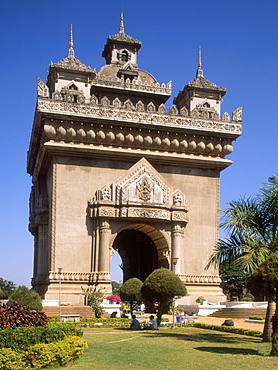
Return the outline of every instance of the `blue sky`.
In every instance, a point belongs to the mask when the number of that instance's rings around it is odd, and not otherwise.
[[[26,158],[36,101],[36,89],[38,76],[45,82],[50,61],[57,62],[67,56],[70,23],[73,23],[75,55],[84,63],[98,70],[105,62],[101,55],[107,36],[118,32],[120,11],[123,4],[126,33],[142,41],[143,45],[139,53],[139,68],[151,72],[160,83],[173,80],[173,95],[166,105],[171,106],[172,100],[188,81],[194,79],[197,66],[198,45],[202,45],[204,73],[207,79],[228,89],[222,105],[222,112],[227,111],[231,114],[239,105],[243,105],[243,135],[234,143],[234,153],[228,157],[235,163],[223,172],[221,178],[221,207],[243,195],[255,195],[260,187],[277,168],[277,141],[278,135],[277,112],[277,80],[278,50],[277,46],[278,32],[277,20],[278,14],[278,2],[253,0],[211,0],[185,1],[144,0],[139,2],[108,0],[101,2],[85,0],[39,0],[11,0],[1,2],[0,7],[1,124],[2,134],[0,138],[1,178],[0,246],[1,250],[0,277],[29,286],[32,275],[33,251],[33,239],[28,230],[28,203],[31,179],[26,172]]]

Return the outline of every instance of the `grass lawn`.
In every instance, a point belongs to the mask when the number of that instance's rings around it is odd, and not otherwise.
[[[73,364],[66,365],[63,369],[72,370],[89,370],[93,369],[104,370],[118,370],[122,369],[135,370],[160,369],[167,370],[187,369],[226,370],[243,369],[247,367],[253,370],[270,370],[278,369],[278,357],[269,357],[271,343],[262,343],[260,339],[245,336],[189,327],[172,329],[163,328],[158,331],[132,331],[120,329],[103,328],[99,329],[84,329],[84,338],[89,342],[89,348],[85,351],[84,355]]]

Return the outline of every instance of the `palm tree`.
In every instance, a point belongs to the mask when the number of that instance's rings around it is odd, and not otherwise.
[[[269,178],[269,182],[259,189],[259,194],[253,198],[244,198],[228,203],[229,207],[223,210],[223,214],[221,226],[226,232],[227,238],[219,240],[213,252],[208,261],[207,268],[211,266],[218,266],[223,263],[234,263],[239,268],[247,272],[254,273],[265,261],[271,254],[278,250],[278,171]],[[267,314],[263,337],[263,341],[270,341],[272,333],[270,323],[275,310],[275,303],[269,296]]]

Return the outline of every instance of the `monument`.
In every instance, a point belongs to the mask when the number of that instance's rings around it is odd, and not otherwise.
[[[171,269],[178,274],[187,287],[188,295],[181,300],[185,304],[194,303],[196,298],[202,295],[209,301],[216,302],[223,299],[218,273],[214,269],[204,270],[213,247],[218,238],[219,223],[220,172],[232,163],[226,156],[233,151],[232,141],[241,135],[241,106],[234,111],[231,119],[228,113],[221,115],[220,108],[226,89],[216,85],[204,77],[200,53],[196,77],[183,88],[174,99],[173,105],[167,110],[165,104],[171,95],[171,82],[162,85],[148,72],[138,69],[137,55],[142,43],[126,34],[122,16],[118,34],[108,37],[102,53],[106,63],[98,72],[80,62],[74,55],[72,32],[67,57],[61,61],[50,65],[46,83],[39,79],[37,104],[28,154],[27,172],[32,176],[33,184],[30,197],[30,231],[34,236],[34,268],[32,286],[45,299],[57,299],[61,294],[61,302],[80,306],[85,302],[80,288],[93,286],[111,293],[110,260],[115,251],[122,257],[123,281],[134,276],[143,280],[156,268],[163,267]]]

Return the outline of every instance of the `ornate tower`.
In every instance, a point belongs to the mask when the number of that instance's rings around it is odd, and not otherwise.
[[[106,64],[98,71],[84,65],[74,56],[72,31],[68,56],[60,62],[50,65],[46,84],[38,80],[38,98],[28,156],[28,173],[32,175],[33,183],[30,199],[30,230],[34,237],[34,275],[32,281],[33,286],[45,299],[58,299],[59,278],[62,278],[62,302],[84,304],[80,288],[95,285],[110,292],[110,258],[116,250],[123,260],[124,280],[135,276],[143,280],[156,268],[161,266],[171,269],[181,277],[188,289],[188,296],[182,299],[184,303],[193,303],[198,295],[202,295],[211,301],[217,301],[224,296],[219,286],[220,281],[216,270],[204,270],[212,248],[218,237],[218,223],[220,172],[232,163],[224,157],[233,151],[232,143],[241,133],[241,107],[235,111],[231,121],[228,113],[224,113],[221,120],[220,106],[226,90],[208,81],[203,75],[200,54],[197,76],[180,91],[168,112],[164,104],[171,95],[171,82],[159,84],[151,74],[138,68],[137,57],[142,42],[126,35],[122,16],[119,32],[107,39],[103,52]]]

